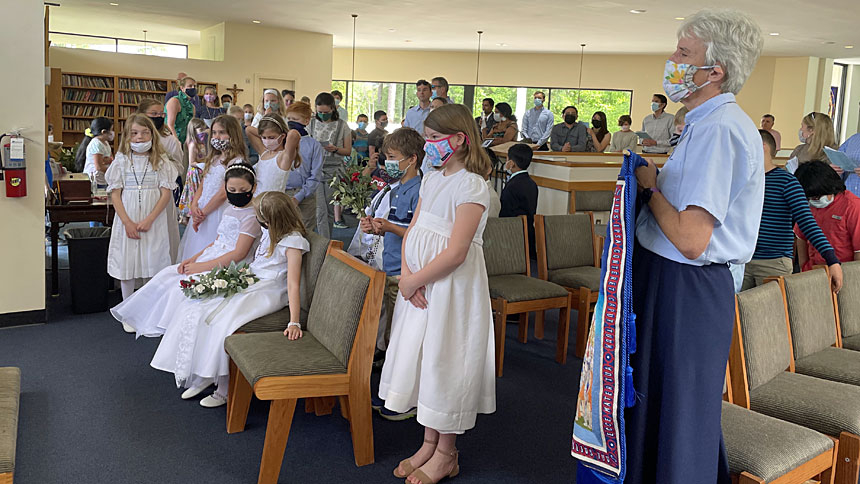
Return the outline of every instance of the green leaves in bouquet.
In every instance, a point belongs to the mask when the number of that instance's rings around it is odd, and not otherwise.
[[[334,189],[331,204],[338,204],[360,216],[369,202],[373,194],[372,181],[371,177],[362,173],[365,168],[360,165],[352,163],[338,171],[335,177],[331,180],[330,185]]]
[[[213,297],[231,297],[259,281],[258,277],[252,273],[247,263],[243,262],[238,264],[231,262],[227,268],[217,267],[206,273],[200,275],[198,279],[191,278],[180,281],[180,286],[185,296],[194,299],[205,299]]]

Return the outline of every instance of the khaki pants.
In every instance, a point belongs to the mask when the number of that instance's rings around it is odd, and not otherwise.
[[[383,305],[378,328],[377,341],[377,349],[384,351],[386,350],[390,340],[391,327],[394,307],[397,301],[399,290],[399,282],[400,276],[386,276],[386,284],[383,297]]]
[[[311,194],[303,199],[298,206],[302,219],[304,225],[307,232],[313,232],[316,228],[316,198],[315,194]],[[286,189],[286,194],[292,197],[301,189]]]
[[[775,259],[754,259],[747,263],[745,267],[742,290],[746,290],[763,284],[764,279],[768,277],[786,276],[792,274],[793,270],[792,260],[788,256]]]

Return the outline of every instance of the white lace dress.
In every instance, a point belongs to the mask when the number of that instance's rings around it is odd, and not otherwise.
[[[195,255],[208,245],[215,239],[222,214],[227,205],[226,200],[219,208],[208,215],[195,232],[190,220],[183,234],[177,259],[180,262]],[[236,157],[227,164],[213,162],[202,183],[201,195],[198,201],[198,208],[203,209],[215,195],[224,190],[224,177],[227,166],[243,160]]]
[[[152,277],[162,269],[171,264],[168,215],[164,209],[158,215],[148,231],[139,233],[140,239],[132,239],[127,236],[122,222],[118,214],[114,217],[109,248],[107,268],[108,274],[119,280],[127,280]],[[149,161],[149,156],[134,154],[130,157],[120,152],[105,174],[109,192],[120,189],[123,206],[131,221],[140,222],[152,212],[161,196],[161,187],[171,191],[176,187],[175,180],[178,174],[166,156],[162,158],[159,168],[156,172]],[[168,204],[172,203],[172,195]]]
[[[178,265],[169,265],[159,272],[141,288],[110,311],[118,321],[131,325],[135,329],[138,337],[143,336],[153,337],[160,336],[178,316],[177,309],[190,300],[180,291],[180,281],[191,277],[177,272]],[[258,240],[261,235],[261,229],[257,221],[253,206],[249,205],[244,208],[229,207],[225,209],[217,231],[217,237],[196,261],[203,262],[215,259],[234,250],[241,234],[246,234]],[[252,247],[247,256],[242,260],[247,261],[253,258],[255,246]]]
[[[257,196],[266,191],[276,191],[285,192],[288,178],[290,172],[282,170],[278,165],[277,160],[277,153],[267,152],[260,154],[260,158],[255,166],[257,185],[254,195]],[[268,159],[262,159],[266,154],[271,155],[275,155]]]
[[[177,386],[193,387],[211,379],[217,379],[229,375],[229,359],[224,349],[224,340],[245,324],[253,320],[280,310],[288,304],[287,287],[287,268],[286,249],[293,248],[301,250],[304,255],[309,249],[309,242],[297,232],[284,237],[278,243],[272,255],[268,255],[270,242],[268,231],[264,230],[253,261],[250,266],[251,271],[259,277],[260,281],[228,299],[218,298],[203,300],[186,299],[175,308],[175,322],[165,332],[151,363],[152,368],[174,373]],[[180,292],[177,285],[176,292]]]
[[[390,343],[387,350],[378,393],[389,409],[400,412],[416,407],[419,424],[447,433],[461,433],[473,427],[478,413],[491,413],[495,411],[494,337],[487,275],[482,246],[482,236],[488,216],[486,209],[490,202],[488,187],[482,177],[464,169],[446,177],[443,171],[433,171],[424,176],[420,190],[421,210],[414,225],[406,239],[402,255],[413,274],[425,266],[447,247],[455,219],[456,208],[463,203],[476,203],[485,208],[464,262],[449,275],[426,286],[427,309],[419,309],[398,295],[393,315]]]

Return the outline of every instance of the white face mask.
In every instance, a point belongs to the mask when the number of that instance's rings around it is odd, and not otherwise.
[[[502,120],[500,113],[493,113],[493,117],[494,121],[499,122]]]
[[[812,207],[820,209],[823,209],[829,206],[834,200],[834,195],[826,195],[821,197],[817,200],[810,199],[809,202]]]
[[[631,130],[629,125],[622,125],[621,128],[621,130],[626,132]]]
[[[254,115],[251,113],[244,113],[244,119],[247,121],[249,121],[253,119]]]
[[[131,141],[130,146],[131,150],[136,153],[145,153],[150,150],[152,145],[152,140],[149,141],[136,143]]]
[[[798,134],[798,138],[801,143],[806,143],[808,140],[808,138],[803,135],[803,130],[801,129],[799,129]]]

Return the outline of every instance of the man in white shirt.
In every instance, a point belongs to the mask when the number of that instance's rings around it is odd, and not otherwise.
[[[422,79],[416,82],[416,96],[419,102],[418,105],[409,108],[406,113],[402,126],[415,129],[419,134],[424,135],[424,121],[429,114],[430,110],[431,85],[426,80]]]
[[[554,117],[552,113],[544,107],[545,95],[542,91],[536,91],[533,96],[535,107],[529,110],[524,116],[521,133],[525,136],[524,141],[539,145],[538,150],[545,151],[549,150],[547,143],[549,139],[554,122]]]
[[[674,115],[665,111],[668,99],[662,94],[653,94],[651,106],[653,114],[645,117],[642,124],[642,130],[648,133],[651,138],[642,140],[642,153],[668,153],[671,147],[670,142],[671,137],[674,132]]]
[[[476,118],[476,122],[483,136],[487,136],[487,134],[492,128],[495,123],[493,112],[495,103],[492,98],[486,98],[482,100],[482,112],[480,116]]]

